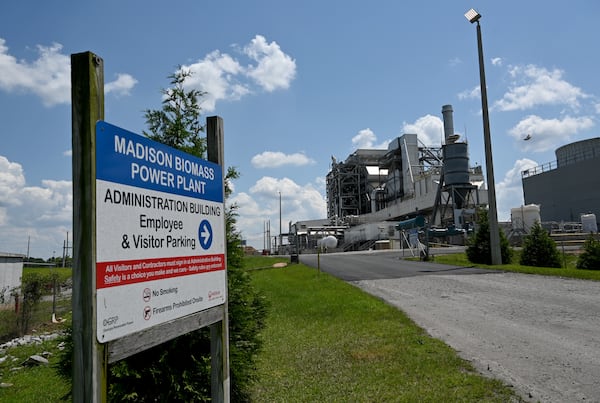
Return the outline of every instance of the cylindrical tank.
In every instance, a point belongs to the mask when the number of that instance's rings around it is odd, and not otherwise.
[[[462,209],[467,195],[472,186],[470,182],[469,168],[468,147],[467,143],[446,143],[443,147],[443,162],[444,184],[444,189],[452,194],[452,199],[456,209]]]
[[[597,222],[596,217],[596,215],[592,213],[588,214],[582,214],[581,217],[582,228],[582,232],[587,233],[591,232],[595,233],[598,232]]]
[[[317,243],[318,247],[325,249],[333,249],[337,247],[338,241],[336,237],[331,235],[330,235],[318,240]]]
[[[537,222],[541,223],[540,209],[540,205],[532,204],[524,205],[520,207],[514,208],[511,209],[511,214],[512,230],[522,230],[529,233],[533,225]]]
[[[446,186],[470,185],[469,176],[469,168],[468,145],[465,143],[454,143],[452,144],[447,144],[443,146],[443,160],[444,182]]]

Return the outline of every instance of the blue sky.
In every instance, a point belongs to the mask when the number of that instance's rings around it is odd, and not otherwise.
[[[442,135],[441,105],[453,104],[455,131],[469,142],[471,163],[484,163],[476,31],[463,15],[471,6],[481,12],[499,218],[508,221],[511,209],[523,203],[520,170],[555,160],[554,149],[569,142],[599,136],[600,90],[598,39],[600,35],[600,2],[589,0],[575,2],[555,1],[375,1],[371,2],[345,1],[156,1],[44,2],[25,0],[4,4],[0,18],[0,252],[26,253],[29,238],[31,257],[61,256],[67,230],[72,240],[70,54],[91,50],[105,60],[105,121],[139,134],[145,129],[143,110],[160,108],[161,90],[169,85],[167,77],[181,65],[194,71],[190,85],[207,92],[202,101],[204,116],[220,115],[224,120],[226,165],[237,167],[241,174],[232,199],[239,207],[239,228],[249,244],[262,249],[264,223],[270,219],[272,235],[279,233],[279,191],[281,198],[284,233],[288,222],[326,217],[325,180],[333,156],[342,161],[356,148],[382,147],[401,134],[415,131],[423,143],[439,147]]]

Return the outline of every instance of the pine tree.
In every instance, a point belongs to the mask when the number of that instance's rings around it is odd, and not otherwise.
[[[555,242],[551,239],[547,231],[541,226],[539,222],[535,222],[531,229],[531,233],[524,238],[523,248],[520,259],[520,264],[523,265],[541,267],[561,267],[561,258]]]
[[[590,234],[584,245],[584,252],[579,256],[576,265],[577,269],[600,270],[600,241],[594,238],[594,234]]]
[[[207,93],[195,89],[185,90],[184,85],[185,81],[192,73],[180,67],[177,71],[169,76],[171,87],[161,91],[163,95],[162,109],[156,110],[149,109],[145,111],[145,117],[149,130],[142,133],[153,140],[201,158],[205,158],[206,146],[206,139],[200,134],[204,132],[204,126],[200,123],[201,111],[198,100]]]
[[[471,262],[476,263],[491,265],[492,261],[491,256],[491,250],[490,233],[488,217],[488,212],[484,209],[479,209],[477,213],[477,221],[478,229],[471,237],[468,242],[466,251],[467,257]],[[512,251],[505,235],[503,231],[499,229],[501,256],[502,265],[510,263],[512,256]]]

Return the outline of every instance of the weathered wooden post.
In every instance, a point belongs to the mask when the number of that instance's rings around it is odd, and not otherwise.
[[[222,306],[223,312],[222,320],[213,324],[210,327],[211,343],[211,394],[214,402],[230,402],[229,356],[228,306],[229,296],[228,294],[226,300]],[[225,178],[224,157],[224,140],[223,119],[217,116],[207,117],[207,156],[209,161],[219,164],[223,170],[223,178]],[[226,238],[225,245],[227,245]]]
[[[103,59],[90,52],[71,55],[72,135],[73,215],[74,238],[73,249],[73,292],[72,296],[73,316],[73,402],[106,402],[106,384],[107,364],[105,347],[96,341],[96,327],[95,274],[96,253],[95,186],[95,126],[97,121],[104,119],[104,88]]]

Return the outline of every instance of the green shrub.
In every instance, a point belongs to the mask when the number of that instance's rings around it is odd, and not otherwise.
[[[490,234],[488,216],[487,210],[483,209],[479,209],[477,213],[477,220],[478,228],[476,232],[469,238],[466,250],[467,256],[470,262],[490,265],[492,264],[491,251]],[[512,254],[512,250],[502,230],[499,230],[501,257],[502,264],[507,264],[511,262]]]
[[[531,233],[524,238],[523,248],[520,259],[520,264],[522,265],[540,267],[561,267],[561,262],[560,253],[557,248],[555,243],[550,237],[547,231],[541,226],[539,222],[535,222],[531,229]]]
[[[51,282],[50,277],[35,273],[25,273],[22,277],[22,283],[20,291],[22,300],[20,308],[19,321],[19,326],[20,334],[22,335],[26,334],[29,329],[29,322],[36,306],[39,302],[45,290]]]
[[[576,266],[579,269],[596,270],[600,270],[600,241],[596,239],[591,234],[586,241],[583,247],[584,251],[578,258]]]

